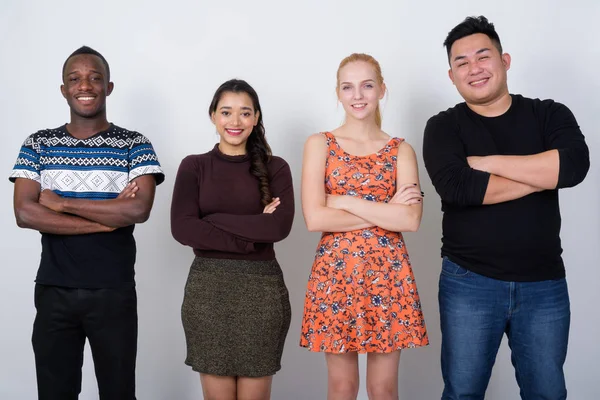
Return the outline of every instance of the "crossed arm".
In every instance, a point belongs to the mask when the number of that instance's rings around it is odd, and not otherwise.
[[[153,175],[143,175],[132,181],[116,199],[106,200],[94,200],[62,198],[50,190],[41,191],[40,183],[24,178],[16,178],[14,192],[14,211],[18,227],[33,229],[43,233],[47,233],[63,235],[73,235],[104,232],[109,232],[117,228],[143,222],[148,219],[153,203],[156,183]]]
[[[323,178],[326,172],[327,146],[325,138],[319,134],[309,137],[306,143],[304,153],[302,179],[302,207],[308,231],[335,232],[344,232],[376,226],[392,231],[414,231],[418,229],[422,212],[422,196],[420,191],[415,153],[407,143],[402,143],[399,148],[398,155],[397,193],[389,203],[382,203],[365,200],[350,196],[326,195],[323,183]]]
[[[470,167],[482,171],[514,181],[528,185],[532,187],[547,190],[556,189],[558,182],[560,163],[558,150],[554,149],[533,155],[515,156],[492,155],[483,157],[475,156],[467,157],[467,161]]]
[[[543,139],[546,151],[537,154],[517,156],[492,155],[483,157],[466,155],[463,143],[452,129],[448,129],[449,123],[435,119],[429,121],[425,130],[423,153],[426,166],[435,188],[445,202],[462,206],[495,204],[517,199],[539,191],[575,186],[583,180],[589,168],[589,152],[582,135],[572,114],[565,106],[555,103],[548,113]]]
[[[271,192],[275,197],[270,205],[265,208],[264,212],[257,214],[241,215],[226,213],[217,213],[206,216],[202,219],[223,231],[230,233],[243,240],[258,243],[274,243],[285,239],[291,231],[295,209],[293,187],[293,182],[289,166],[285,163],[272,173],[270,184]]]
[[[172,236],[180,243],[198,250],[211,251],[218,251],[242,254],[249,254],[255,250],[253,241],[242,239],[213,225],[204,219],[199,206],[199,188],[198,177],[202,172],[194,156],[188,156],[181,162],[174,185],[171,208],[171,228]]]
[[[544,134],[545,147],[550,150],[531,155],[514,156],[492,155],[484,157],[467,157],[467,162],[471,168],[490,173],[492,178],[496,176],[509,180],[505,184],[509,190],[523,190],[524,196],[531,191],[553,190],[559,188],[571,187],[580,183],[586,175],[589,168],[589,152],[583,136],[571,112],[563,105],[554,102],[550,110]],[[495,198],[492,192],[502,186],[502,183],[498,184],[496,179],[490,179],[490,184],[486,193],[486,198]],[[485,198],[483,204],[487,204]]]

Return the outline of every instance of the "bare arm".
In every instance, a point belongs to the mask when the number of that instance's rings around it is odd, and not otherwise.
[[[420,224],[422,213],[422,196],[420,191],[417,162],[414,150],[408,143],[402,142],[398,147],[397,168],[397,175],[396,179],[398,191],[397,195],[388,203],[370,201],[350,196],[333,196],[328,201],[328,206],[331,200],[336,203],[335,207],[339,207],[377,226],[387,230],[396,232],[407,231],[417,231]],[[398,198],[403,199],[397,203]]]
[[[541,189],[547,189],[551,190],[556,188],[558,183],[560,163],[558,150],[550,150],[535,155],[517,156],[511,156],[495,155],[480,157],[468,157],[467,159],[469,164],[472,168]]]
[[[36,230],[43,233],[62,235],[76,235],[103,232],[111,232],[113,228],[80,217],[58,213],[40,204],[38,201],[40,194],[40,185],[38,182],[24,178],[17,178],[15,182],[14,191],[14,209],[17,225],[22,228],[26,228]]]
[[[40,203],[58,212],[72,214],[108,226],[116,228],[144,222],[148,219],[153,204],[156,186],[156,182],[153,175],[144,175],[137,178],[133,181],[138,189],[134,197],[112,199],[108,200],[94,200],[67,198],[62,198],[50,191],[43,191],[40,197]]]
[[[488,183],[483,202],[484,205],[490,205],[515,200],[536,192],[543,190],[524,183],[514,181],[509,179],[494,175],[491,175]]]
[[[373,224],[346,211],[327,207],[324,183],[327,155],[327,146],[325,137],[320,134],[314,134],[308,138],[304,149],[301,190],[302,208],[306,225],[309,231],[332,232],[343,232],[372,227]]]

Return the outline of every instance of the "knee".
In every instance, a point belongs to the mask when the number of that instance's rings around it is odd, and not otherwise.
[[[237,399],[238,400],[269,400],[270,398],[270,394],[266,393],[268,394],[238,394]]]
[[[231,390],[215,388],[211,388],[207,389],[203,387],[203,396],[204,400],[236,400],[236,395],[235,390]]]
[[[336,398],[351,399],[356,399],[358,392],[358,381],[351,379],[338,377],[334,378],[330,377],[328,384],[330,393],[335,395]]]
[[[235,394],[231,395],[232,394],[214,393],[204,393],[204,400],[236,400],[236,398]]]
[[[371,382],[367,382],[367,392],[369,400],[398,400],[397,386],[397,382],[387,381],[373,381]]]
[[[265,390],[248,392],[250,391],[238,391],[235,400],[270,400],[271,396],[270,389]]]

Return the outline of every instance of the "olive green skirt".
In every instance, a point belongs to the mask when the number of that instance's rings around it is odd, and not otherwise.
[[[276,260],[260,261],[202,258],[197,256],[192,264],[186,285],[182,308],[182,320],[186,338],[187,356],[185,363],[198,372],[212,375],[258,377],[273,375],[281,368],[281,358],[284,344],[291,320],[291,310],[288,292],[284,282],[281,269]]]

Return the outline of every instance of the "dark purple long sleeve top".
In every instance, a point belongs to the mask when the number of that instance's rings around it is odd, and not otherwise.
[[[196,255],[202,257],[253,260],[271,260],[275,258],[273,244],[287,237],[291,229],[295,210],[292,178],[289,166],[281,157],[272,156],[267,166],[272,197],[280,197],[281,203],[273,213],[265,214],[261,205],[258,179],[250,173],[250,158],[248,154],[240,156],[230,156],[222,153],[216,144],[213,150],[204,154],[187,156],[180,164],[175,183],[171,209],[171,229],[173,237],[179,242],[193,248]]]

